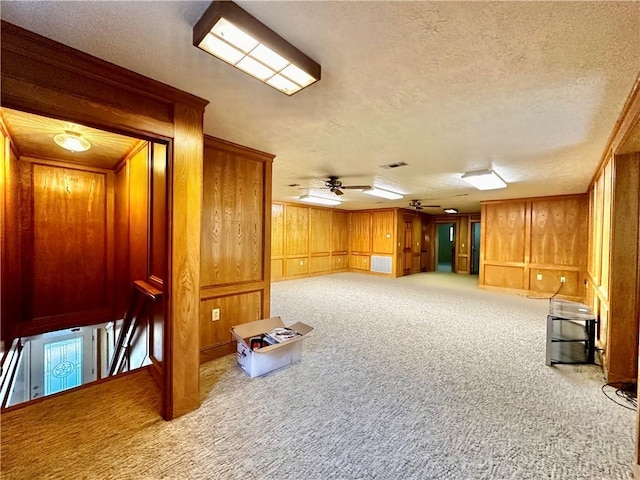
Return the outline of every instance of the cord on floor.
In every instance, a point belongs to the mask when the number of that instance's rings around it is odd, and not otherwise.
[[[618,405],[625,408],[633,411],[637,411],[637,384],[633,383],[617,382],[611,382],[603,385],[601,390],[605,396]]]

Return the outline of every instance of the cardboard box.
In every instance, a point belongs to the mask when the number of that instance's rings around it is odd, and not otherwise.
[[[302,356],[302,341],[309,336],[313,328],[301,322],[288,326],[301,335],[280,343],[263,347],[252,351],[249,345],[249,338],[269,332],[277,327],[286,327],[279,316],[243,324],[232,327],[231,332],[233,336],[237,341],[237,361],[239,366],[252,378],[262,375],[300,360]]]

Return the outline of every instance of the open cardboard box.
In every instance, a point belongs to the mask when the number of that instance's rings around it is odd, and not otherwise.
[[[277,327],[286,327],[280,317],[272,317],[272,318],[260,320],[239,325],[232,327],[231,332],[233,336],[237,341],[237,361],[241,368],[252,378],[262,375],[300,360],[302,356],[302,340],[307,339],[314,328],[301,322],[296,323],[288,327],[299,333],[300,335],[280,343],[263,347],[252,351],[249,345],[249,339],[268,332]]]

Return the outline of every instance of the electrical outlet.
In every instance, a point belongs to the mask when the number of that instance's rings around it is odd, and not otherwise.
[[[543,275],[539,273],[537,275],[537,280],[539,281],[543,279]]]
[[[219,321],[220,319],[220,308],[215,308],[211,310],[211,321]]]
[[[563,285],[566,281],[566,278],[563,276],[560,277],[560,281]]]

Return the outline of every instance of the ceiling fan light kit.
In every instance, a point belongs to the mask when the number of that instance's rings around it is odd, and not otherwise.
[[[403,195],[393,192],[377,188],[373,188],[363,189],[363,193],[383,198],[394,200],[403,198]]]
[[[485,170],[467,172],[462,175],[462,179],[469,183],[479,190],[488,190],[504,188],[507,186],[505,181],[491,169],[487,169]]]
[[[322,205],[333,206],[340,205],[342,202],[338,200],[321,197],[314,196],[310,195],[303,195],[297,198],[303,202]]]
[[[321,66],[232,1],[216,1],[208,8],[193,29],[193,45],[235,67],[285,94],[291,96],[321,79]]]

